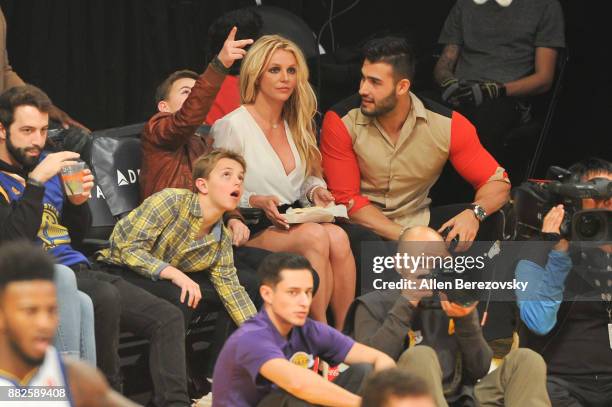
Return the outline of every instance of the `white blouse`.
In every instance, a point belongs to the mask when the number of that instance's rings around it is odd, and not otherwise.
[[[278,197],[281,204],[290,204],[299,199],[305,207],[309,204],[305,195],[312,187],[317,186],[327,187],[325,181],[319,177],[305,176],[305,169],[286,121],[284,121],[285,130],[295,162],[295,167],[290,173],[286,175],[282,162],[268,141],[265,135],[253,117],[244,106],[240,107],[215,122],[211,130],[215,148],[224,148],[241,154],[245,159],[247,166],[244,184],[244,192],[240,203],[240,207],[249,207],[249,198],[253,195],[273,195]]]

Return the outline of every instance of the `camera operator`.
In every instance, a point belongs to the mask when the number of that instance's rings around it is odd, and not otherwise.
[[[516,268],[517,279],[529,282],[526,291],[516,291],[522,323],[521,334],[521,346],[530,348],[541,354],[547,363],[548,372],[547,387],[553,406],[610,406],[612,402],[612,305],[610,293],[612,293],[612,245],[608,242],[602,242],[591,249],[585,249],[584,245],[572,243],[561,235],[560,228],[566,212],[561,204],[550,209],[544,218],[542,228],[542,239],[551,243],[548,250],[545,245],[529,245]],[[569,171],[583,182],[599,178],[612,180],[612,163],[599,159],[591,158],[571,166]],[[603,209],[612,210],[612,199],[609,195],[604,199],[582,199],[582,209]]]

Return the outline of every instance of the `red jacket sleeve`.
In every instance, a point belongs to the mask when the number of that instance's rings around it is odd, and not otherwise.
[[[489,181],[494,180],[509,182],[507,175],[493,157],[481,144],[475,128],[472,123],[463,116],[457,112],[453,111],[451,122],[451,135],[449,159],[457,172],[476,189],[478,189]]]
[[[348,212],[350,215],[370,203],[367,197],[360,195],[360,172],[356,156],[352,146],[352,139],[346,127],[336,112],[328,111],[325,115],[321,132],[321,147],[323,168],[328,187],[335,199],[336,203],[348,206],[352,199],[354,203]]]
[[[173,114],[159,113],[152,117],[147,124],[148,130],[143,133],[150,143],[164,149],[172,150],[176,150],[183,146],[195,132],[198,127],[203,124],[206,116],[210,108],[213,103],[225,76],[210,65],[209,65],[205,72],[197,79],[190,93],[179,110]]]

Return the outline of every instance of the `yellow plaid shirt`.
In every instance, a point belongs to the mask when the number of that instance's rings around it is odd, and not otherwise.
[[[98,261],[127,267],[156,281],[164,268],[171,265],[186,273],[208,271],[212,283],[232,318],[239,325],[257,313],[256,309],[244,288],[239,283],[233,261],[233,253],[230,233],[220,220],[212,229],[210,233],[202,237],[197,236],[200,229],[202,216],[197,194],[185,189],[176,189],[168,188],[151,196],[127,216],[117,223],[110,238],[110,247],[98,252]]]

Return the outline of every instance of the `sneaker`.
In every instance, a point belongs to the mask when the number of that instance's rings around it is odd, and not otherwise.
[[[195,398],[193,401],[192,407],[211,407],[212,405],[212,392],[209,392],[208,394],[201,398],[196,400]]]

